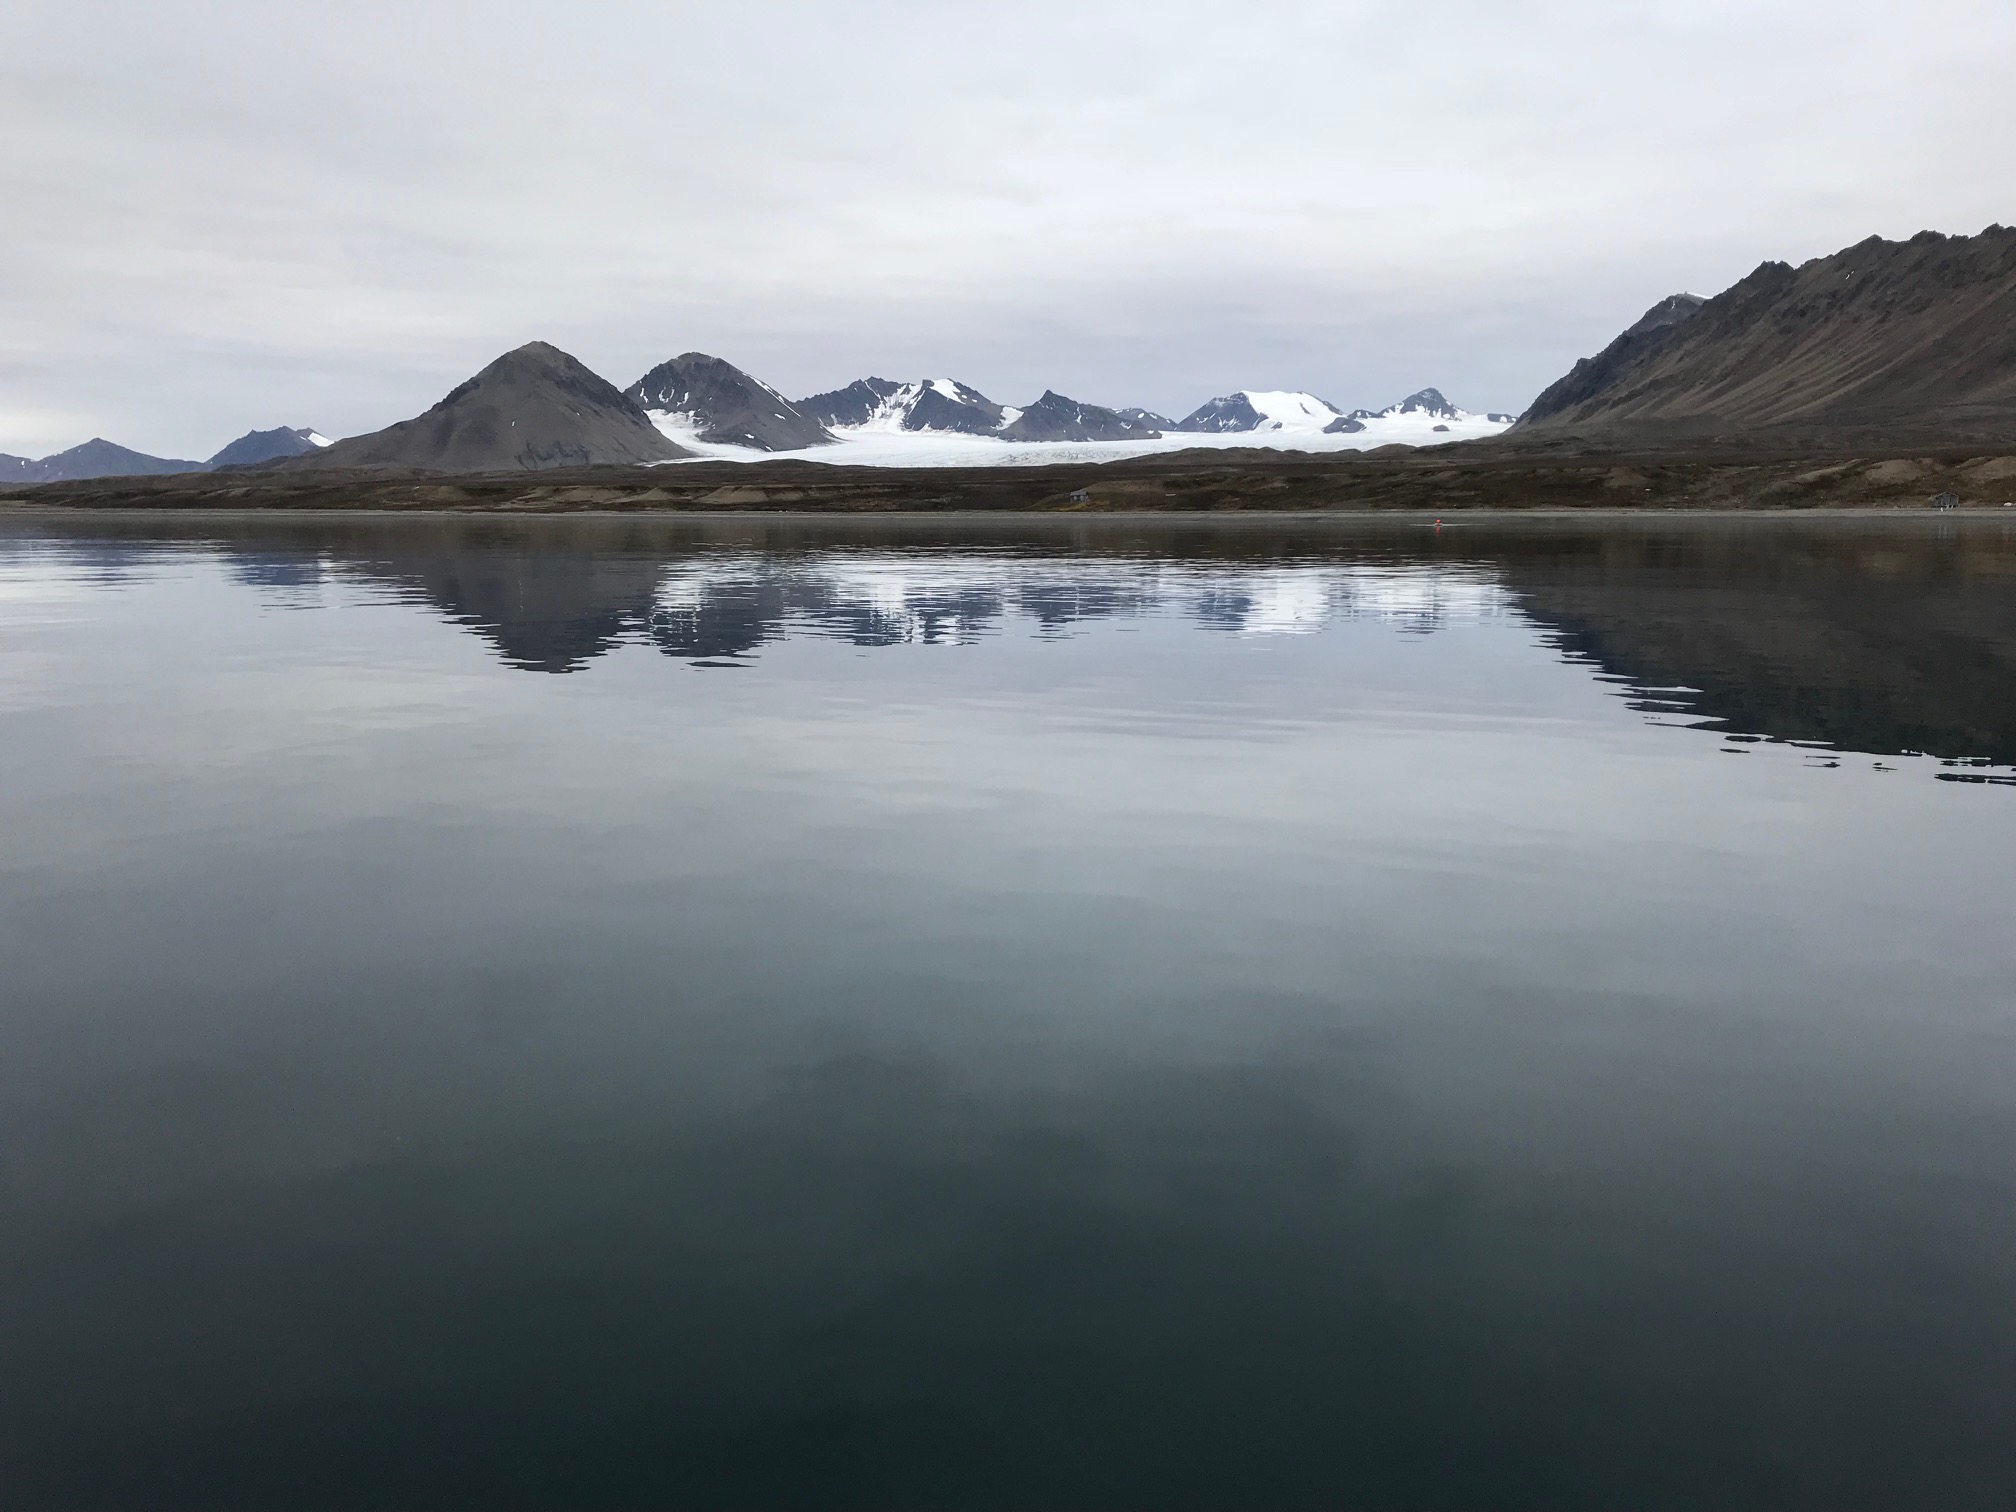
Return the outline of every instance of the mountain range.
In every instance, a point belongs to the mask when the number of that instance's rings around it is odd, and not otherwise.
[[[1286,391],[1242,391],[1210,400],[1179,421],[1139,407],[1116,409],[1086,403],[1048,390],[1029,406],[1004,406],[958,380],[940,378],[901,382],[873,376],[794,403],[718,359],[690,353],[656,370],[628,391],[662,427],[695,440],[765,450],[796,450],[837,441],[847,432],[945,433],[1026,442],[1087,442],[1153,440],[1172,434],[1347,434],[1365,430],[1364,421],[1408,415],[1509,425],[1514,416],[1475,416],[1455,408],[1436,389],[1426,389],[1384,409],[1347,412],[1316,395]],[[769,412],[758,426],[744,422],[744,395],[764,395]],[[709,389],[683,375],[703,370],[719,376],[714,392],[728,396],[728,402],[709,404]],[[657,377],[669,370],[681,376],[669,386]]]
[[[2016,229],[1992,226],[1972,238],[1924,232],[1899,243],[1873,238],[1797,267],[1768,261],[1720,295],[1672,294],[1542,392],[1522,417],[1468,414],[1430,387],[1382,410],[1347,410],[1308,392],[1245,389],[1210,399],[1178,421],[1144,408],[1105,408],[1047,390],[1027,406],[1002,405],[960,380],[867,378],[795,401],[723,359],[694,351],[667,360],[621,391],[568,354],[539,341],[506,353],[416,418],[332,444],[309,430],[249,432],[204,462],[150,457],[98,439],[39,461],[0,455],[0,483],[203,471],[220,467],[361,468],[480,473],[819,451],[848,441],[853,459],[883,458],[862,441],[931,435],[952,438],[932,459],[965,463],[1002,459],[1002,451],[973,450],[966,437],[1041,445],[1238,436],[1311,448],[1487,437],[1510,425],[1506,445],[1591,451],[1657,444],[1833,445],[1872,439],[2006,444],[2016,432]],[[889,465],[917,465],[922,454],[906,443]],[[1316,440],[1367,434],[1360,443]]]
[[[833,429],[954,433],[1032,442],[1156,439],[1162,431],[1144,411],[1119,411],[1078,401],[1049,390],[1025,408],[1000,405],[966,384],[950,379],[928,379],[905,383],[872,377],[801,401],[802,409]]]
[[[795,402],[722,358],[691,351],[659,364],[621,392],[572,356],[544,342],[532,342],[498,358],[421,415],[376,432],[332,442],[309,429],[254,430],[203,462],[152,457],[97,440],[42,461],[0,456],[0,484],[195,472],[235,466],[482,473],[600,465],[641,465],[711,454],[694,448],[723,448],[739,454],[807,451],[873,435],[940,435],[1037,444],[1159,440],[1168,435],[1253,433],[1278,439],[1363,431],[1366,421],[1412,415],[1509,425],[1511,416],[1474,417],[1450,405],[1436,389],[1426,389],[1386,409],[1345,412],[1318,396],[1284,391],[1243,391],[1209,401],[1179,422],[1140,408],[1115,410],[1047,391],[1026,407],[999,404],[965,383],[943,378],[900,382],[873,376]]]
[[[98,437],[62,452],[35,460],[0,453],[0,482],[35,483],[110,477],[163,475],[209,471],[224,467],[256,464],[307,453],[331,443],[310,428],[249,431],[205,461],[164,458],[143,454]]]
[[[877,435],[938,435],[1030,443],[1158,440],[1169,434],[1250,432],[1289,437],[1362,431],[1365,421],[1403,416],[1478,421],[1429,388],[1383,410],[1345,413],[1311,394],[1253,391],[1212,400],[1183,421],[1092,405],[1049,391],[1027,406],[1005,406],[951,378],[901,382],[873,376],[797,402],[719,357],[692,351],[662,362],[621,392],[570,355],[536,341],[502,356],[422,415],[373,434],[346,439],[275,465],[317,469],[348,467],[466,473],[654,463],[704,455],[802,452]]]

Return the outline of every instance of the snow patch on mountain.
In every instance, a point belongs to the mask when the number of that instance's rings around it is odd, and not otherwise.
[[[815,415],[822,409],[840,411],[842,406],[828,403],[841,396],[850,396],[846,411],[825,421],[832,429],[880,433],[939,431],[980,435],[992,433],[1008,422],[1004,408],[971,387],[950,378],[931,378],[884,387],[886,380],[864,379],[842,390],[803,401],[800,407]],[[876,395],[874,403],[863,412],[859,402],[868,392]]]
[[[1296,391],[1241,391],[1211,399],[1176,425],[1177,431],[1208,434],[1253,433],[1320,434],[1343,414],[1337,407],[1315,395]]]
[[[665,433],[680,444],[707,459],[753,462],[788,457],[833,464],[890,467],[1012,467],[1094,463],[1187,451],[1252,449],[1320,453],[1359,451],[1396,443],[1425,447],[1499,435],[1507,423],[1471,414],[1450,422],[1417,413],[1359,421],[1355,430],[1333,431],[1311,428],[1209,433],[1164,432],[1157,438],[1099,441],[1019,441],[999,435],[901,429],[900,425],[832,428],[839,444],[801,452],[773,453],[704,443],[689,434],[668,429]]]
[[[822,423],[799,408],[777,390],[725,360],[700,352],[688,352],[657,365],[624,392],[626,396],[648,414],[662,431],[670,428],[712,442],[772,451],[795,450],[828,443],[832,439]]]

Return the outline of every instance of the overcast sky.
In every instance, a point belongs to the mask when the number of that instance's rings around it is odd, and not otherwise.
[[[155,453],[203,457],[247,428],[305,424],[348,435],[412,415],[499,352],[534,337],[555,341],[619,384],[688,348],[725,356],[794,396],[866,375],[957,377],[1008,403],[1052,387],[1082,400],[1179,412],[1234,388],[1308,388],[1346,407],[1384,403],[1431,383],[1468,408],[1514,409],[1667,292],[1719,290],[1768,257],[1798,262],[1876,233],[1965,232],[2016,217],[2016,5],[2009,0],[1599,0],[1474,4],[882,0],[480,0],[345,0],[4,0],[0,24],[0,451],[37,456],[98,434]]]

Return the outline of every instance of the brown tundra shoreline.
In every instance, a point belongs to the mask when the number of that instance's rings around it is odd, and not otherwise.
[[[1242,449],[1040,467],[889,469],[793,461],[592,468],[476,475],[268,469],[72,481],[12,490],[0,497],[0,508],[39,510],[480,512],[545,514],[588,512],[817,513],[1106,513],[1576,511],[1786,511],[1927,508],[1938,494],[1952,492],[1966,508],[1997,507],[2016,496],[2016,448],[1985,451],[1978,445],[1902,455],[1674,454],[1569,455],[1456,447],[1402,453],[1295,454]]]

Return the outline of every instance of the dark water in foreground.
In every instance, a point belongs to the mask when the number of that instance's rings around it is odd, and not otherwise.
[[[0,530],[0,1505],[38,1507],[2009,1507],[2016,1478],[2016,531],[1992,521],[1522,526],[846,525],[12,520]]]

